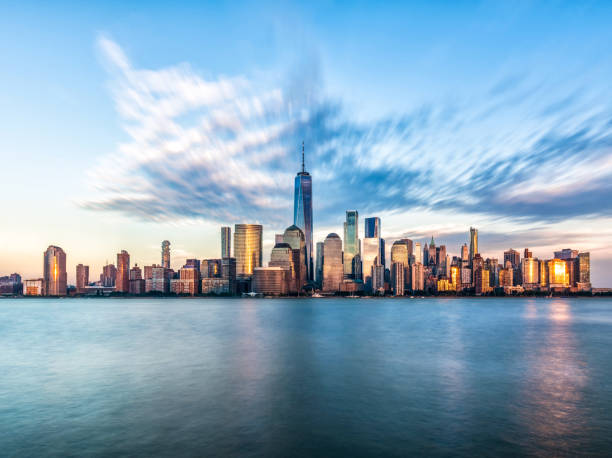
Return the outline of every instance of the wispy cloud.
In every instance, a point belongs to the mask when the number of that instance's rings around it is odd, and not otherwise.
[[[355,122],[340,101],[322,97],[316,75],[267,81],[244,76],[207,80],[186,64],[155,70],[136,69],[114,41],[101,37],[98,44],[108,66],[114,100],[129,140],[91,170],[92,185],[99,191],[99,199],[82,203],[88,209],[120,212],[133,217],[150,220],[201,219],[223,222],[256,221],[279,226],[291,219],[293,177],[299,163],[299,145],[304,138],[308,153],[307,165],[314,176],[315,209],[318,221],[324,224],[353,206],[365,213],[408,211],[425,207],[434,210],[485,214],[548,222],[581,215],[607,216],[612,214],[612,112],[604,97],[580,87],[544,84],[525,75],[511,75],[494,82],[480,94],[415,108],[412,112],[367,122]]]

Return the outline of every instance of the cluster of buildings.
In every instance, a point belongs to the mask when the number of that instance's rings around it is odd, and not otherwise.
[[[354,295],[457,294],[483,295],[501,292],[514,294],[529,291],[556,291],[571,292],[590,291],[590,254],[567,249],[556,252],[551,259],[536,259],[527,248],[522,255],[512,248],[504,253],[503,260],[481,257],[478,246],[478,230],[470,227],[469,242],[460,247],[460,256],[450,256],[445,245],[436,245],[434,238],[424,244],[405,238],[393,240],[387,260],[385,239],[381,235],[381,220],[377,217],[365,217],[362,238],[359,229],[359,215],[357,210],[347,210],[342,239],[337,233],[331,233],[313,248],[312,176],[305,170],[304,151],[302,147],[302,168],[295,178],[293,223],[281,234],[275,234],[275,241],[267,266],[263,265],[262,241],[263,227],[258,224],[235,224],[233,235],[230,227],[221,227],[221,254],[217,259],[188,259],[177,272],[170,268],[171,251],[169,240],[161,243],[161,263],[142,267],[130,265],[130,254],[124,250],[117,254],[116,264],[105,264],[98,280],[91,282],[88,265],[76,265],[76,287],[67,287],[66,254],[60,247],[50,245],[44,254],[43,278],[22,281],[18,274],[0,278],[0,294],[60,296],[69,294],[90,295],[124,294],[233,295],[248,293],[267,295],[340,294]]]

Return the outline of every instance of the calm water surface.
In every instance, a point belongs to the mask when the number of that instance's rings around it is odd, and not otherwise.
[[[0,455],[17,456],[161,455],[254,456],[477,455],[603,456],[612,454],[612,299],[358,299],[262,300],[250,299],[92,299],[0,300]]]

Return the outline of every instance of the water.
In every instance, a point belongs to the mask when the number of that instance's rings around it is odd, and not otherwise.
[[[612,299],[472,299],[409,300],[293,299],[126,299],[0,300],[0,455],[19,456],[165,455],[248,456],[485,455],[600,456],[612,454]]]

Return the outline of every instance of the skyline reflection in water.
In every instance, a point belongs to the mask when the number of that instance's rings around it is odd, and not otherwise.
[[[399,299],[288,299],[266,300],[216,299],[148,299],[0,300],[0,445],[4,454],[19,456],[111,455],[308,456],[318,455],[367,456],[581,455],[606,456],[612,451],[610,433],[612,426],[612,300],[576,299],[433,298],[421,300]]]

